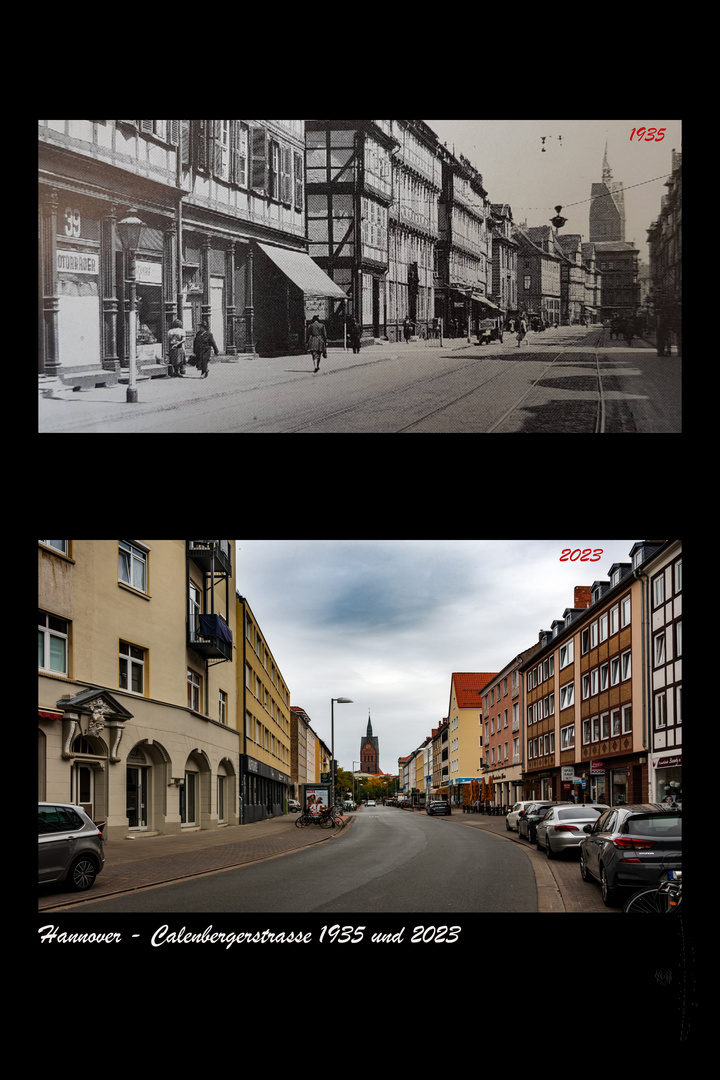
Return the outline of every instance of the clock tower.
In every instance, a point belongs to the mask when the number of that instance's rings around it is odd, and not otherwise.
[[[366,734],[362,737],[360,755],[361,773],[380,774],[379,757],[378,738],[373,736],[371,721],[369,716],[367,730]]]

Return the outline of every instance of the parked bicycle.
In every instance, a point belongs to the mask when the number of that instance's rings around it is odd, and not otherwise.
[[[623,913],[665,913],[678,912],[681,906],[682,894],[682,871],[669,871],[669,879],[656,887],[643,890],[636,893],[627,901],[623,908]]]
[[[341,828],[345,825],[343,818],[334,814],[335,807],[324,809],[317,813],[302,812],[298,817],[295,822],[296,827],[301,828],[310,825],[319,826],[325,828]]]

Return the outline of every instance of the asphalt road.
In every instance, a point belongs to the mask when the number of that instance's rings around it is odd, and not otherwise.
[[[315,845],[287,857],[161,886],[83,904],[84,914],[124,913],[263,913],[434,913],[537,912],[536,877],[524,852],[478,830],[461,828],[446,818],[400,812],[392,808],[378,807],[360,813],[351,828],[333,837],[331,842]]]

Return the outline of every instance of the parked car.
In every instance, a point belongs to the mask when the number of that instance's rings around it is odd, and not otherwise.
[[[603,901],[610,907],[623,889],[637,889],[655,885],[668,878],[668,870],[682,870],[682,810],[676,805],[654,803],[629,805],[611,808],[593,824],[585,826],[584,834],[580,847],[580,871],[584,882],[594,878],[600,882]]]
[[[429,803],[426,809],[426,814],[431,815],[439,814],[442,815],[451,815],[451,806],[446,800],[439,800]]]
[[[584,838],[583,828],[587,824],[594,824],[602,813],[610,808],[603,804],[574,804],[567,803],[555,805],[536,826],[536,847],[540,850],[545,849],[548,859],[571,848],[578,848]]]
[[[518,837],[527,839],[531,843],[536,842],[536,830],[538,824],[546,814],[548,810],[552,809],[555,804],[551,802],[530,804],[526,809],[520,812],[518,819]]]
[[[289,812],[300,812],[302,808],[300,803],[296,800],[292,799],[288,799],[288,806]]]
[[[375,800],[367,800],[366,804],[368,807],[372,806],[373,808],[376,804]]]
[[[528,807],[535,804],[539,801],[537,800],[516,802],[506,816],[506,829],[509,831],[517,830],[519,813]]]
[[[80,806],[70,804],[38,803],[38,819],[39,883],[61,882],[73,890],[82,891],[91,887],[104,865],[103,837],[100,829]]]

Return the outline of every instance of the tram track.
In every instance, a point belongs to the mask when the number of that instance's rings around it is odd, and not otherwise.
[[[495,433],[523,408],[531,404],[535,394],[539,412],[543,410],[542,390],[549,373],[560,366],[560,362],[577,348],[594,351],[592,366],[596,383],[596,409],[592,411],[592,423],[586,420],[587,409],[576,408],[578,428],[571,433],[606,433],[607,410],[600,351],[604,345],[606,330],[598,329],[591,340],[570,342],[564,345],[527,388],[485,433]],[[447,380],[461,378],[470,370],[477,370],[480,357],[474,355],[472,359],[421,379],[408,380],[387,392],[379,391],[362,400],[322,414],[287,429],[288,433],[310,432],[316,428],[363,410],[376,409],[395,398],[408,393],[421,394],[432,389],[434,385]],[[502,368],[476,382],[470,388],[443,401],[434,408],[429,409],[402,426],[395,428],[395,433],[409,433],[479,394],[486,393],[489,387],[507,374],[507,368]],[[567,408],[572,411],[573,401],[567,401]],[[384,361],[373,361],[370,366]]]

